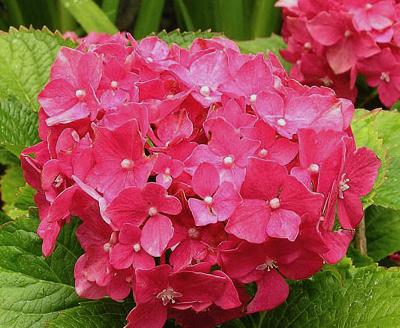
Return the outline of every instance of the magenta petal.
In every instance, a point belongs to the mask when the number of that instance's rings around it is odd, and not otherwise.
[[[242,200],[239,194],[235,189],[234,184],[227,182],[223,182],[215,194],[213,198],[213,202],[212,206],[213,212],[215,212],[219,221],[224,221],[230,217]]]
[[[207,163],[201,163],[198,167],[194,173],[193,177],[192,182],[193,191],[197,194],[202,198],[213,195],[217,189],[220,182],[218,170],[216,169],[214,165]]]
[[[165,216],[161,215],[157,215],[150,218],[145,224],[142,230],[141,243],[144,250],[151,255],[155,257],[160,257],[163,252],[166,248],[169,242],[172,238],[174,230],[171,222],[169,218]]]
[[[125,269],[129,268],[132,264],[132,259],[134,251],[133,246],[134,245],[124,245],[119,243],[117,244],[111,248],[110,253],[110,264],[116,269]]]
[[[270,237],[281,238],[285,238],[291,241],[295,240],[299,232],[299,227],[301,222],[301,218],[294,212],[289,210],[281,209],[276,210],[271,212],[270,219],[268,223],[266,231]]]
[[[154,301],[150,303],[141,304],[137,304],[133,310],[129,313],[127,318],[128,322],[127,328],[143,327],[150,328],[163,328],[164,324],[167,319],[167,307],[162,305],[161,301],[157,301],[154,296]]]
[[[246,240],[252,243],[263,243],[267,238],[266,228],[270,215],[270,210],[262,200],[244,200],[243,202],[236,210],[230,218],[225,228],[227,232],[232,234],[239,238]]]
[[[338,213],[339,221],[343,228],[348,229],[353,229],[359,224],[362,219],[363,215],[364,215],[362,202],[360,200],[359,196],[349,190],[344,192],[344,199],[339,199],[338,206]]]
[[[257,286],[257,291],[255,296],[248,306],[246,311],[249,313],[253,313],[263,311],[270,310],[276,307],[282,303],[287,299],[289,292],[289,287],[285,280],[274,270],[269,271],[265,271],[262,279],[256,282]]]
[[[193,215],[196,226],[204,226],[210,224],[215,223],[218,221],[217,216],[216,214],[212,212],[210,206],[203,201],[198,199],[192,198],[188,200],[189,207]]]

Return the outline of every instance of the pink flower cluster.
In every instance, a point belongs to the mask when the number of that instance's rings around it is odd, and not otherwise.
[[[381,101],[384,105],[389,107],[400,99],[400,4],[398,0],[278,0],[277,6],[283,7],[284,23],[282,33],[288,45],[287,49],[282,52],[283,57],[289,62],[294,64],[291,70],[291,76],[299,81],[312,85],[321,85],[331,87],[341,96],[354,100],[357,94],[355,85],[358,74],[362,75],[369,86],[377,89]]]
[[[168,317],[185,327],[213,327],[227,320],[276,307],[287,299],[289,288],[285,279],[306,279],[318,271],[324,263],[335,263],[343,257],[363,214],[360,198],[371,190],[380,164],[374,153],[366,148],[357,149],[349,127],[354,109],[350,101],[337,98],[331,89],[305,86],[289,78],[275,56],[243,55],[233,42],[222,38],[196,39],[188,51],[176,45],[169,46],[157,37],[149,37],[137,42],[129,36],[118,35],[110,38],[97,39],[95,44],[84,40],[76,50],[62,47],[51,70],[50,80],[39,96],[40,143],[23,151],[21,159],[26,181],[38,191],[35,198],[41,219],[38,234],[43,240],[43,254],[50,256],[61,228],[76,215],[82,222],[76,233],[84,252],[75,265],[76,292],[84,298],[97,299],[108,296],[116,300],[126,299],[132,291],[136,305],[129,315],[127,327],[162,327]],[[257,287],[255,295],[248,293],[246,287],[254,282]]]

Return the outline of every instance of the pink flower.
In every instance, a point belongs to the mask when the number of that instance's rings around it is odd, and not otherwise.
[[[193,191],[203,199],[190,198],[188,201],[189,206],[195,220],[196,226],[202,226],[220,221],[224,221],[230,217],[240,203],[241,199],[233,184],[229,182],[220,183],[220,179],[218,171],[213,165],[206,163],[202,163],[196,170],[193,176],[192,183]]]
[[[376,44],[372,37],[362,32],[357,32],[354,28],[350,18],[335,12],[330,13],[322,12],[308,22],[308,30],[314,39],[324,46],[328,47],[326,55],[328,62],[335,73],[340,74],[345,72],[355,67],[357,60],[371,56],[379,52],[379,48]]]
[[[136,282],[134,290],[136,305],[128,316],[128,323],[127,327],[144,327],[159,328],[163,327],[167,317],[168,308],[173,308],[184,310],[193,308],[197,311],[206,310],[211,304],[215,304],[224,309],[236,308],[241,304],[238,296],[230,282],[226,276],[193,271],[183,271],[175,273],[171,273],[171,267],[167,265],[162,265],[150,270],[138,270],[136,274]],[[227,295],[233,293],[233,300],[228,300]]]
[[[338,212],[339,220],[342,226],[347,229],[355,228],[359,223],[363,216],[363,208],[360,197],[368,194],[371,190],[376,179],[381,162],[371,150],[363,147],[356,150],[353,140],[347,140],[346,151],[346,157],[343,168],[339,176],[337,193],[338,197]]]
[[[132,186],[143,187],[147,181],[153,166],[153,159],[144,155],[144,143],[143,138],[140,134],[136,120],[132,120],[113,130],[102,127],[94,126],[95,135],[95,139],[93,144],[94,158],[95,163],[87,179],[89,184],[94,187],[100,192],[103,193],[106,198],[111,199],[126,187]],[[125,140],[130,140],[129,144]]]
[[[102,72],[101,59],[95,53],[85,53],[67,48],[62,48],[51,70],[51,80],[39,95],[38,100],[46,113],[49,117],[45,122],[50,126],[61,123],[68,123],[88,117],[92,120],[96,118],[99,107],[98,101],[95,92],[99,85]]]
[[[230,218],[225,229],[239,238],[246,240],[253,243],[261,243],[267,240],[268,237],[283,238],[294,241],[298,234],[301,221],[301,216],[305,213],[312,213],[318,215],[321,211],[323,199],[322,195],[310,192],[299,182],[295,178],[288,175],[286,169],[275,162],[252,158],[249,162],[247,169],[245,180],[241,189],[241,195],[244,199],[242,203]],[[264,187],[267,182],[270,188]]]
[[[389,48],[384,48],[381,52],[360,62],[358,66],[359,71],[365,76],[369,85],[378,89],[379,96],[383,104],[390,106],[396,102],[400,97],[400,87],[398,87],[400,82],[400,64],[396,59]]]
[[[171,222],[169,218],[162,214],[173,215],[178,214],[181,210],[181,205],[178,199],[172,196],[168,196],[164,188],[158,184],[152,183],[147,183],[143,189],[132,187],[122,190],[113,200],[107,208],[105,212],[106,215],[116,227],[122,228],[124,224],[129,223],[137,227],[141,227],[144,223],[140,239],[141,245],[146,252],[153,256],[159,257],[166,248],[173,235],[174,230]]]

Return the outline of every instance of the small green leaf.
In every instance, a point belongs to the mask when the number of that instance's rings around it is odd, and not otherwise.
[[[280,60],[280,61],[287,71],[290,69],[290,64],[283,59],[279,50],[286,49],[286,45],[281,36],[273,34],[271,37],[265,38],[257,38],[254,40],[240,41],[236,41],[243,53],[267,53],[271,52],[275,54]]]
[[[378,157],[381,159],[382,163],[376,183],[371,193],[365,198],[364,205],[369,205],[373,203],[380,206],[397,210],[400,210],[400,190],[399,186],[400,176],[400,142],[397,136],[400,129],[400,113],[395,111],[391,112],[389,111],[377,110],[370,112],[362,109],[358,109],[352,124],[352,126],[356,141],[358,147],[364,146],[374,150]]]
[[[36,99],[38,94],[48,80],[49,76],[50,68],[60,47],[65,46],[74,47],[73,41],[64,40],[59,33],[52,33],[46,28],[39,30],[23,28],[17,29],[11,28],[8,33],[0,32],[0,99],[14,97],[23,105],[34,110],[38,110],[38,104]]]
[[[86,32],[101,32],[106,33],[113,34],[118,32],[118,30],[103,11],[99,7],[94,1],[90,0],[60,0],[64,6],[78,22],[79,22]]]
[[[376,262],[391,254],[400,250],[400,211],[385,208],[377,206],[371,206],[366,211],[365,217],[366,225],[366,231],[368,250],[368,255],[372,257]]]
[[[351,268],[348,272],[348,277],[341,283],[328,272],[321,272],[310,279],[292,284],[289,298],[285,303],[273,311],[267,312],[262,327],[282,327],[293,328],[314,327],[318,328],[327,327],[400,327],[400,272],[399,268],[387,269],[373,265],[360,268]]]
[[[23,105],[14,100],[0,100],[0,146],[8,151],[18,157],[23,149],[36,143],[39,141],[38,134],[38,114],[30,109],[27,105]]]
[[[79,328],[83,327],[94,328],[121,328],[124,324],[127,313],[132,306],[132,302],[119,303],[108,300],[93,301],[80,299],[76,294],[74,289],[73,270],[74,264],[82,252],[75,237],[75,231],[77,227],[77,219],[65,227],[59,237],[57,243],[57,247],[53,255],[46,259],[41,256],[41,242],[35,232],[37,225],[37,219],[31,218],[20,218],[14,221],[2,220],[7,222],[0,227],[0,327],[9,328],[37,328],[46,327]]]
[[[196,38],[200,38],[207,39],[215,37],[221,37],[223,34],[211,32],[210,30],[203,31],[187,32],[182,32],[178,29],[175,30],[168,33],[164,30],[155,35],[169,44],[173,44],[174,43],[180,46],[185,48],[189,47]]]

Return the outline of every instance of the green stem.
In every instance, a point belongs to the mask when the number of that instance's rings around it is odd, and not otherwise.
[[[141,1],[141,3],[134,29],[134,34],[135,38],[140,39],[153,32],[158,32],[160,23],[162,12],[164,8],[165,0],[144,0],[146,1]]]
[[[252,23],[252,38],[268,36],[275,30],[279,21],[280,15],[280,11],[274,7],[275,0],[255,0],[253,8]]]
[[[258,326],[258,328],[262,328],[263,326],[263,322],[265,318],[266,314],[266,312],[261,312],[260,315]]]
[[[378,90],[376,88],[365,98],[364,99],[359,105],[359,106],[356,107],[361,108],[362,108],[370,101],[375,98],[378,94]]]
[[[355,237],[355,246],[359,251],[361,255],[367,256],[367,243],[366,234],[365,219],[363,218],[356,230]]]
[[[102,5],[102,9],[109,18],[111,21],[115,23],[118,12],[119,4],[119,0],[103,0]]]

